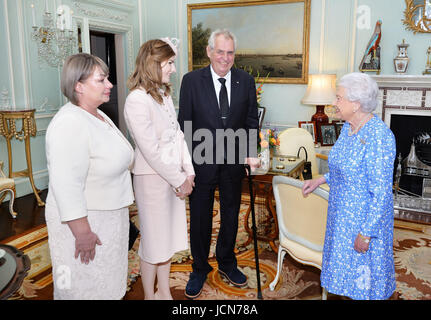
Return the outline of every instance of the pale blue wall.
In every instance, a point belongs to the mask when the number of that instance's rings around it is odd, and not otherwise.
[[[427,47],[431,45],[431,34],[414,34],[410,31],[406,31],[402,23],[405,0],[311,0],[309,73],[336,73],[338,77],[351,71],[356,71],[366,45],[373,31],[376,20],[382,19],[382,74],[394,74],[393,59],[397,53],[397,46],[404,38],[409,45],[408,55],[411,59],[407,74],[417,75],[422,73],[425,67]],[[40,109],[46,100],[45,110],[36,112],[38,135],[32,139],[32,156],[37,188],[46,188],[48,181],[45,156],[44,139],[45,130],[55,112],[64,102],[59,87],[59,69],[39,66],[35,44],[30,40],[31,22],[31,3],[35,3],[37,23],[41,24],[41,15],[45,4],[45,0],[0,0],[0,82],[0,92],[6,89],[10,97],[14,96],[16,106]],[[124,39],[126,75],[132,71],[136,54],[141,43],[149,39],[167,36],[181,38],[181,46],[177,66],[177,76],[173,79],[174,89],[174,102],[178,102],[178,90],[182,76],[188,71],[187,44],[187,4],[207,2],[214,2],[214,0],[86,0],[48,0],[50,12],[61,3],[69,5],[74,12],[74,16],[100,21],[99,27],[120,25],[132,28],[131,50],[128,42]],[[315,109],[300,103],[306,89],[306,85],[292,84],[265,84],[262,103],[267,109],[264,121],[271,124],[296,125],[298,121],[310,119]],[[24,145],[22,142],[14,141],[14,170],[25,169]],[[355,19],[360,19],[360,13],[355,14],[356,8],[362,6],[368,6],[370,14],[370,27],[363,29],[355,28]],[[28,194],[32,192],[27,179],[16,179],[18,195]],[[4,138],[0,138],[0,160],[4,160],[7,172],[7,154]]]
[[[402,23],[405,0],[311,0],[310,30],[309,73],[335,73],[339,77],[346,73],[358,70],[358,66],[377,20],[382,18],[382,39],[381,43],[382,55],[382,74],[395,74],[393,66],[393,59],[397,54],[397,46],[404,38],[409,45],[408,55],[411,59],[407,74],[421,74],[425,67],[427,47],[431,45],[431,34],[414,34],[410,31],[406,31]],[[265,84],[262,105],[266,106],[265,123],[297,125],[298,121],[310,119],[316,108],[301,104],[301,100],[306,90],[306,85],[284,84]],[[151,7],[154,12],[149,14],[155,22],[158,17],[162,19],[160,23],[151,24],[150,36],[160,36],[159,30],[175,30],[174,22],[180,21],[178,33],[184,44],[181,49],[181,72],[187,72],[187,47],[185,43],[187,36],[187,4],[214,2],[211,0],[185,1],[170,0],[156,1],[146,0],[152,3]],[[356,8],[362,6],[368,6],[370,14],[370,28],[362,29],[355,28],[354,21],[360,19],[360,12],[356,12]],[[181,9],[181,17],[172,17],[177,10],[179,5]],[[322,18],[324,19],[323,34],[321,26]],[[355,33],[355,41],[352,41],[352,37]],[[323,39],[323,43],[321,47],[321,39]]]
[[[45,146],[45,131],[52,118],[65,101],[60,90],[60,68],[54,68],[39,64],[37,56],[37,45],[31,40],[32,22],[31,4],[35,5],[36,21],[38,25],[42,25],[42,16],[45,6],[45,0],[0,0],[0,93],[7,89],[11,104],[15,105],[17,109],[32,108],[36,109],[37,136],[31,138],[31,148],[33,168],[36,187],[44,190],[48,184],[48,176],[46,167]],[[88,19],[91,29],[130,29],[131,41],[131,50],[126,37],[124,39],[126,77],[132,70],[136,52],[140,42],[139,13],[139,0],[117,0],[113,1],[105,0],[48,0],[48,8],[51,13],[61,4],[67,4],[73,11],[73,16],[81,20]],[[18,171],[26,168],[24,142],[13,140],[12,144],[13,154],[13,170]],[[32,192],[28,178],[15,178],[18,197]],[[8,173],[8,160],[5,139],[0,137],[0,160],[5,162],[4,170]]]

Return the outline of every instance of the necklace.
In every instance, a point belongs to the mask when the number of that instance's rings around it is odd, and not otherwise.
[[[367,114],[361,121],[358,125],[353,131],[352,129],[352,125],[350,125],[348,132],[348,136],[351,136],[357,133],[365,122],[366,122],[367,118],[369,118],[370,114]]]

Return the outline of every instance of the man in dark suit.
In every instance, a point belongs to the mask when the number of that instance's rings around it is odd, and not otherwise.
[[[190,240],[193,259],[193,269],[184,294],[191,299],[199,296],[208,274],[212,269],[208,262],[211,239],[214,193],[217,186],[219,191],[221,222],[216,248],[216,258],[220,274],[229,280],[232,285],[239,287],[247,286],[247,278],[237,267],[237,262],[234,252],[238,226],[238,220],[241,198],[242,180],[245,175],[244,163],[250,164],[252,170],[258,167],[259,162],[256,158],[258,127],[258,113],[254,78],[244,71],[232,67],[234,63],[236,44],[235,36],[229,30],[216,30],[210,36],[206,50],[211,63],[207,67],[190,72],[184,76],[181,85],[178,120],[184,133],[191,152],[196,175],[194,192],[190,195]],[[233,138],[229,137],[233,132],[238,134]],[[227,135],[220,137],[221,132]]]

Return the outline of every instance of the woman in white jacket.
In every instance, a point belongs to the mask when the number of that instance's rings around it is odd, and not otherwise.
[[[188,248],[187,226],[185,204],[184,198],[191,193],[194,182],[194,170],[183,134],[176,119],[176,115],[170,92],[169,82],[171,73],[175,72],[176,46],[167,38],[160,40],[149,40],[141,46],[136,59],[136,68],[129,80],[128,84],[131,91],[126,100],[124,113],[127,126],[136,146],[133,182],[140,223],[141,239],[138,253],[141,259],[141,276],[145,295],[145,299],[172,299],[169,284],[169,278],[171,259],[174,253]],[[157,275],[158,290],[154,293],[154,284]]]
[[[133,165],[133,148],[113,123],[98,107],[109,100],[112,85],[108,79],[108,68],[100,58],[87,54],[77,54],[67,58],[62,71],[61,82],[62,93],[71,101],[60,109],[48,126],[46,137],[46,152],[49,177],[49,187],[45,212],[53,270],[54,290],[54,299],[121,299],[127,290],[129,216],[128,207],[134,200],[129,168]]]

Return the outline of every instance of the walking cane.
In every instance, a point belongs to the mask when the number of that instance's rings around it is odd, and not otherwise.
[[[249,190],[250,196],[250,203],[252,214],[252,225],[254,245],[255,261],[256,268],[257,286],[257,295],[258,299],[263,299],[262,297],[260,281],[259,261],[258,254],[257,240],[256,229],[255,214],[254,201],[253,188],[252,184],[253,184],[252,180],[251,169],[249,165],[245,163],[245,167],[248,171]]]

